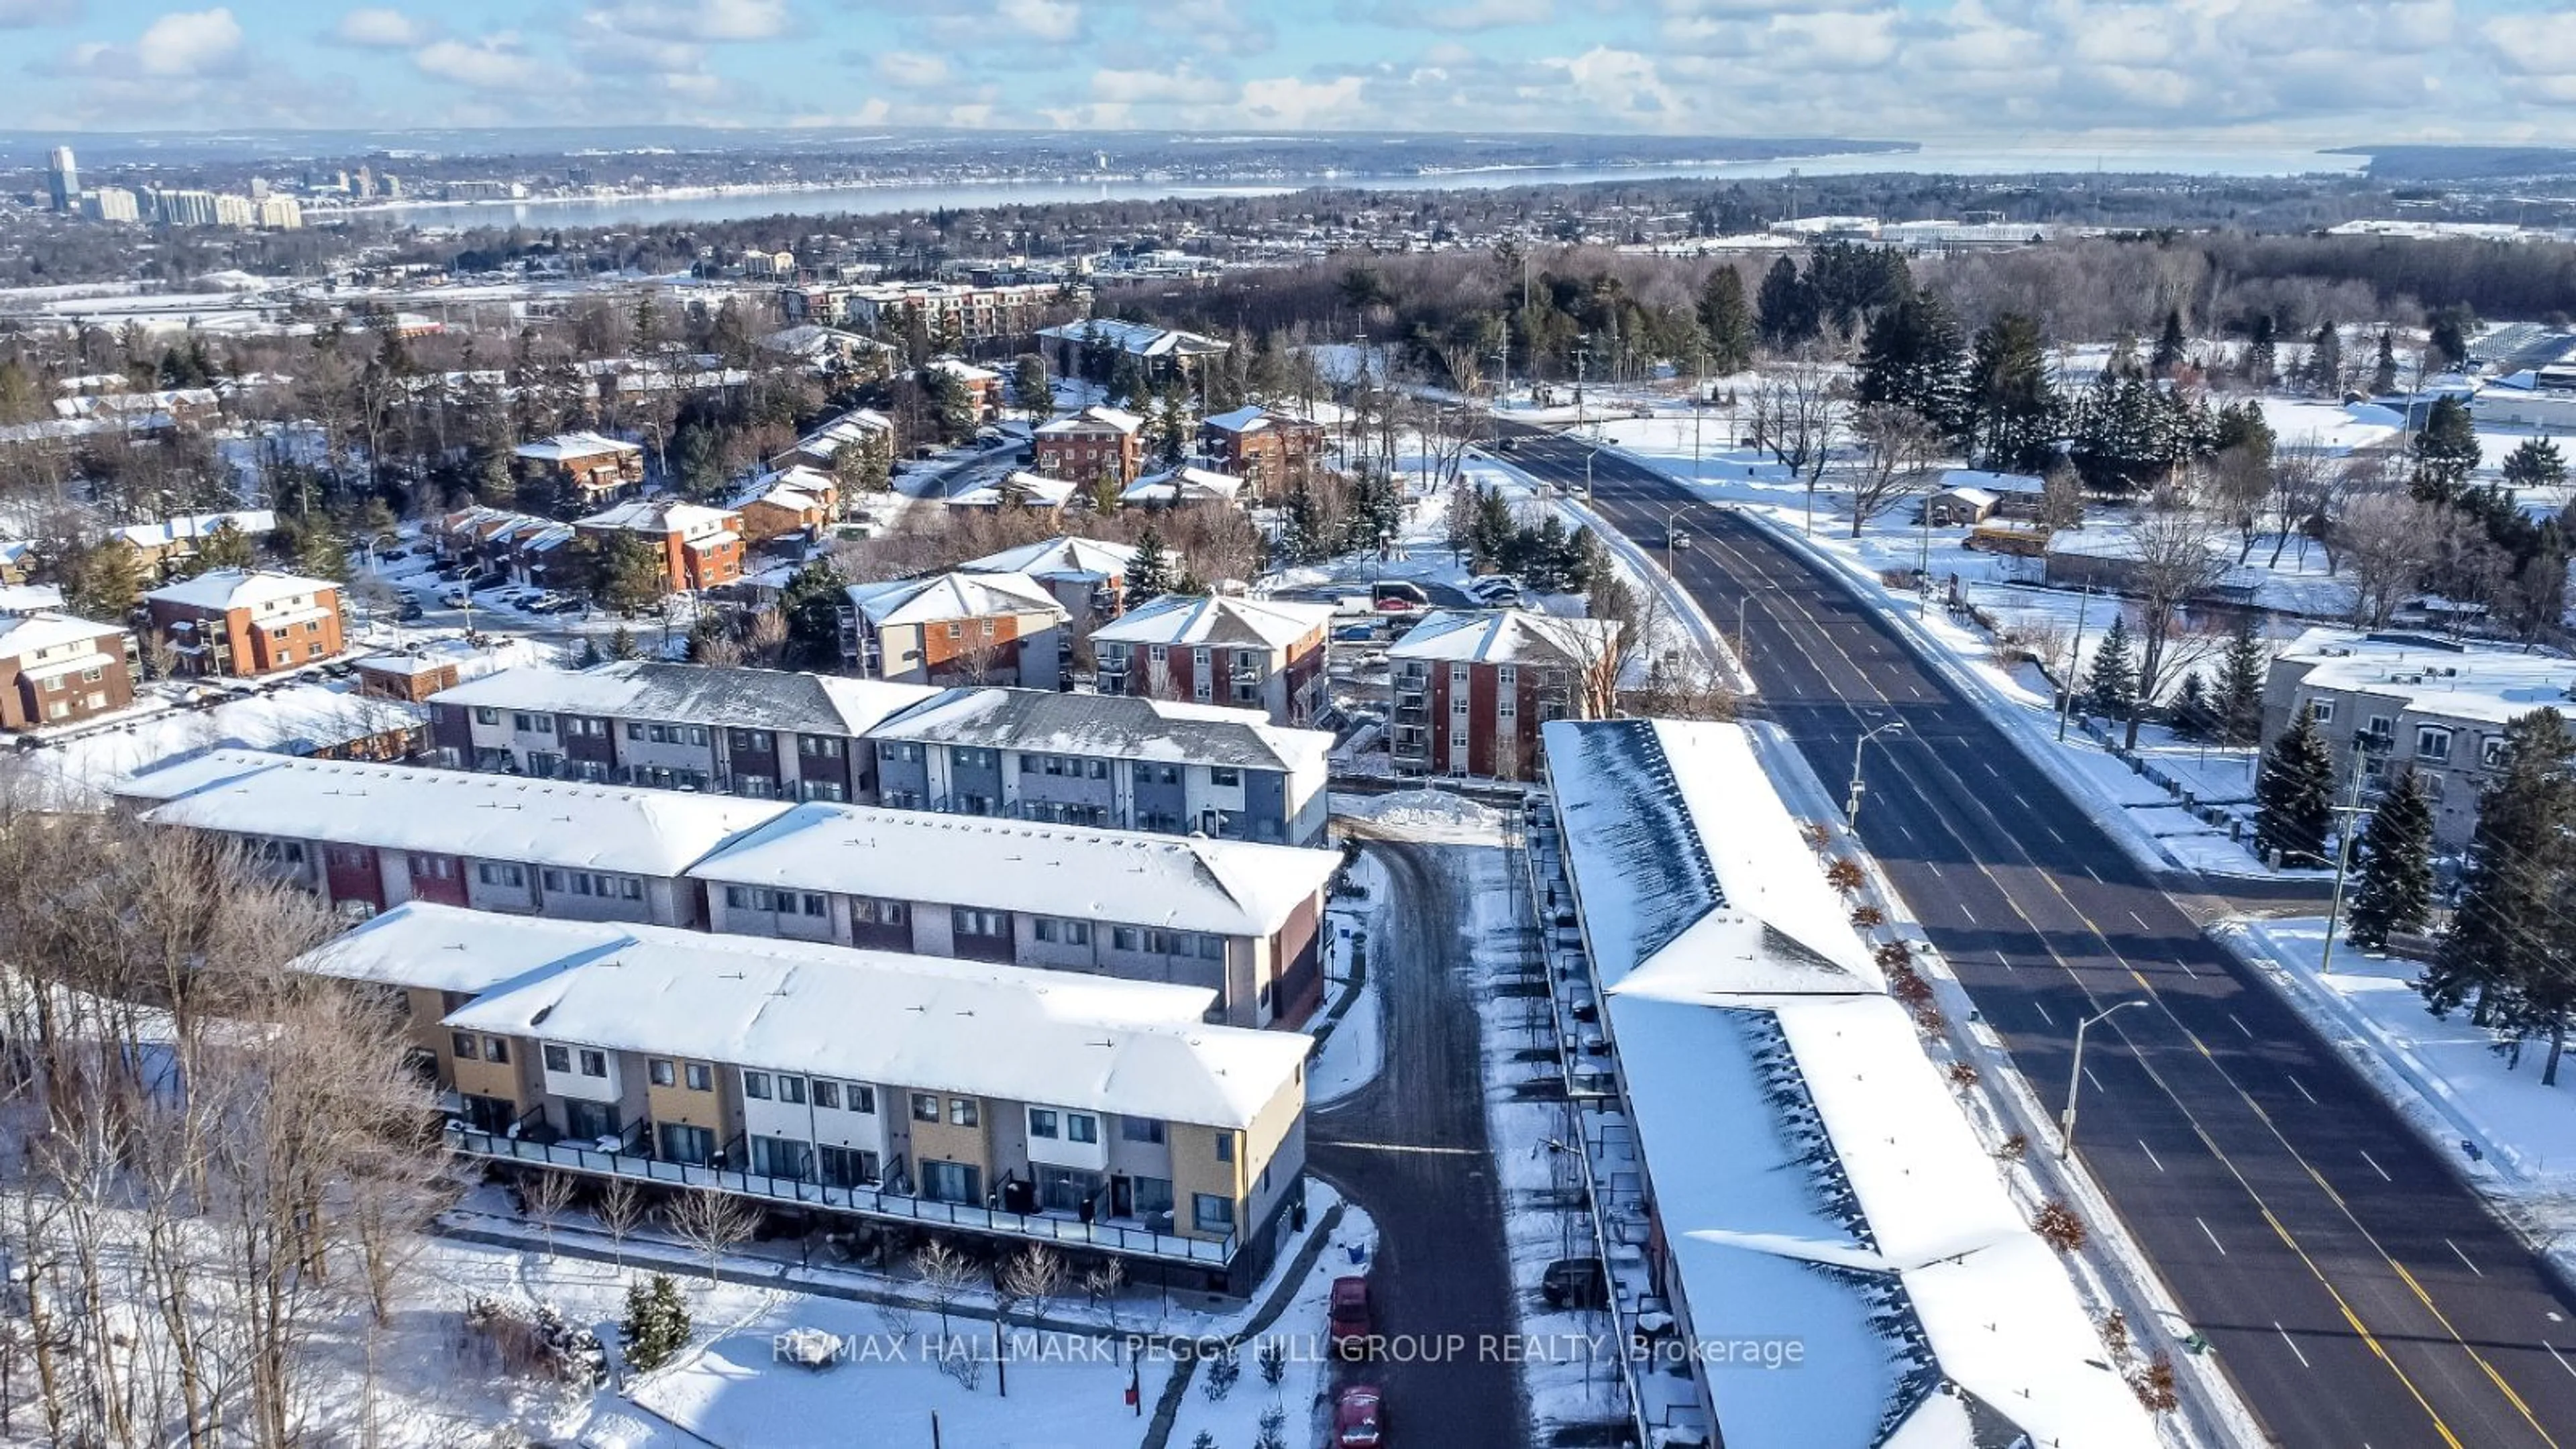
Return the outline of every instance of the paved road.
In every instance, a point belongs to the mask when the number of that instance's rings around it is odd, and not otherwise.
[[[1721,508],[1692,504],[1677,576],[1713,620],[1730,626],[1743,594],[1763,705],[1837,793],[1849,778],[1860,733],[1892,720],[1909,727],[1870,744],[1860,832],[2029,1078],[2052,1101],[2070,1076],[2071,1035],[2079,1018],[2122,1002],[2147,1002],[2095,1026],[2088,1039],[2078,1148],[2277,1443],[2307,1446],[2447,1445],[2459,1449],[2576,1445],[2576,1301],[2335,1052],[2269,989],[2204,936],[2177,901],[2011,745],[1984,713],[1914,655],[1887,619],[1785,545]],[[1661,548],[1667,509],[1686,497],[1663,476],[1603,452],[1594,462],[1595,508],[1630,538]],[[1520,442],[1512,459],[1536,475],[1580,488],[1586,444],[1553,438]]]
[[[1506,1335],[1516,1331],[1505,1239],[1483,1108],[1478,1011],[1468,992],[1472,952],[1461,927],[1473,914],[1432,849],[1398,842],[1373,842],[1369,848],[1385,865],[1393,897],[1380,906],[1386,930],[1371,946],[1370,970],[1378,973],[1386,1058],[1374,1085],[1310,1117],[1310,1162],[1317,1173],[1373,1215],[1381,1240],[1371,1277],[1379,1332],[1423,1341],[1444,1334]],[[1343,1371],[1339,1381],[1369,1378],[1384,1388],[1395,1443],[1509,1449],[1527,1444],[1527,1419],[1510,1365],[1470,1354],[1444,1362],[1384,1362]]]

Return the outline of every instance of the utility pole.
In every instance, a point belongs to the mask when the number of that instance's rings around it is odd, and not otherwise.
[[[1894,720],[1882,724],[1864,733],[1855,744],[1854,762],[1846,803],[1846,831],[1856,830],[1857,818],[1864,792],[1862,773],[1863,753],[1868,743],[1882,733],[1903,732],[1907,727],[1903,720]]]
[[[1706,345],[1702,342],[1695,347],[1695,359],[1693,403],[1693,418],[1694,424],[1693,483],[1700,483],[1702,474],[1702,425],[1707,404],[1705,371],[1706,361]]]
[[[2081,647],[2089,605],[2089,580],[2079,594],[2079,614],[2074,641],[2071,647],[2066,680],[2059,686],[2061,695],[2057,739],[2061,744],[2067,735],[2076,689],[2076,676],[2080,665]]]
[[[1585,406],[1584,384],[1588,368],[1589,334],[1580,334],[1576,354],[1576,378],[1575,397],[1577,408],[1576,428],[1580,430],[1585,424],[1584,410]]]
[[[2078,1093],[2082,1079],[2082,1056],[2086,1034],[2091,1026],[2102,1021],[2120,1010],[2148,1005],[2145,999],[2131,999],[2116,1004],[2079,1022],[2076,1030],[2066,1105],[2061,1118],[2061,1139],[2058,1156],[2060,1162],[2066,1161],[2071,1150],[2078,1106]]]
[[[2335,808],[2335,813],[2342,818],[2339,832],[2335,880],[2320,958],[2319,974],[2330,975],[2335,943],[2335,934],[2342,908],[2353,842],[2365,810],[2361,803],[2366,747],[2356,739],[2347,804]]]

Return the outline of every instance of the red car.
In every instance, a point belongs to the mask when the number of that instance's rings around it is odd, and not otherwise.
[[[1341,1390],[1337,1403],[1335,1423],[1336,1429],[1335,1443],[1339,1449],[1380,1449],[1384,1442],[1385,1413],[1380,1390],[1376,1386],[1355,1384]]]
[[[1374,1331],[1368,1280],[1362,1276],[1346,1276],[1335,1279],[1330,1290],[1328,1325],[1329,1340],[1335,1352],[1346,1357],[1365,1356]]]

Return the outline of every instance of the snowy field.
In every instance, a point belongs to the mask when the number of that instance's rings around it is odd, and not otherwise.
[[[2540,1084],[2544,1044],[2526,1046],[2518,1066],[2494,1049],[2493,1037],[2457,1012],[2446,1020],[2433,1017],[2412,985],[2422,966],[2404,958],[2367,955],[2338,938],[2331,975],[2319,971],[2324,943],[2324,918],[2237,921],[2220,938],[2272,977],[2284,995],[2326,1038],[2339,1044],[2385,1096],[2443,1151],[2456,1157],[2461,1140],[2477,1143],[2481,1160],[2465,1165],[2470,1179],[2544,1243],[2563,1269],[2576,1270],[2576,1070],[2576,1060],[2561,1065],[2568,1078],[2555,1088]]]

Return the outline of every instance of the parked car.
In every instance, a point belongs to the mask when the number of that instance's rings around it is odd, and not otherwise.
[[[1379,580],[1372,587],[1372,600],[1382,610],[1392,601],[1400,601],[1410,608],[1427,608],[1431,602],[1428,595],[1420,585],[1405,580]]]
[[[451,608],[464,608],[472,602],[470,593],[464,586],[456,586],[449,589],[442,594],[439,601],[443,606]]]
[[[467,586],[472,592],[485,592],[501,588],[508,582],[505,577],[494,575],[474,579]]]
[[[1371,1350],[1374,1333],[1372,1306],[1368,1281],[1363,1275],[1337,1277],[1331,1285],[1328,1312],[1328,1336],[1334,1352],[1346,1357],[1366,1356]]]
[[[1563,1259],[1550,1263],[1541,1276],[1541,1295],[1549,1307],[1560,1309],[1599,1309],[1608,1307],[1608,1280],[1601,1259],[1588,1257]]]
[[[1381,1390],[1374,1385],[1354,1384],[1343,1388],[1338,1397],[1335,1415],[1335,1444],[1341,1449],[1379,1449],[1384,1443],[1386,1417]]]
[[[397,622],[412,622],[422,619],[427,611],[417,597],[406,597],[399,606],[396,612]]]

